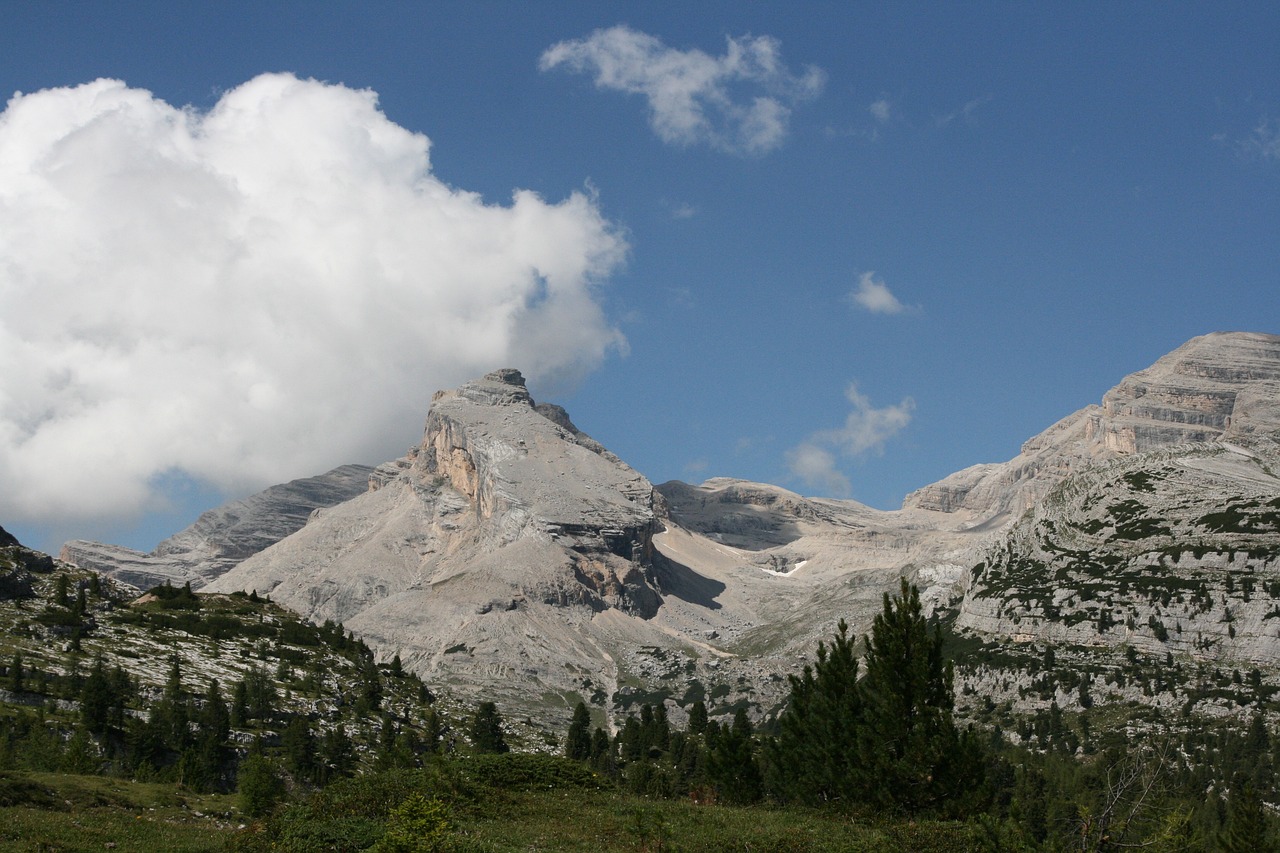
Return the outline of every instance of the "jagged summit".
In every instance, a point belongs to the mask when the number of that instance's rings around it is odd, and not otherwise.
[[[597,617],[625,621],[650,619],[661,605],[653,542],[664,504],[648,480],[575,427],[561,407],[535,403],[517,370],[507,369],[434,395],[421,443],[402,458],[375,469],[367,493],[316,514],[303,529],[240,564],[207,587],[212,591],[255,590],[316,620],[335,618],[420,672],[450,677],[461,693],[493,689],[495,676],[518,666],[526,678],[553,692],[571,689],[584,672],[599,674],[610,658]],[[510,685],[514,693],[527,694],[529,685]]]

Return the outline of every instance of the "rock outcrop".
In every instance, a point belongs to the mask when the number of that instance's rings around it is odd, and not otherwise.
[[[76,540],[65,543],[59,558],[82,568],[92,569],[141,589],[167,582],[178,586],[188,582],[197,590],[252,555],[300,529],[315,510],[343,502],[367,490],[372,469],[361,465],[344,465],[325,474],[277,485],[245,498],[203,513],[194,524],[160,543],[150,554],[119,546]]]
[[[1126,377],[1103,397],[1101,405],[1091,405],[1065,418],[1024,444],[1019,455],[1006,463],[971,467],[908,495],[903,506],[951,512],[963,509],[982,516],[1019,515],[1042,499],[1069,474],[1121,457],[1188,443],[1231,441],[1247,444],[1280,444],[1280,336],[1246,333],[1214,333],[1194,338],[1146,369]]]
[[[1027,442],[1012,461],[974,466],[911,494],[898,511],[884,512],[849,501],[806,498],[775,486],[719,478],[695,486],[674,481],[656,487],[576,427],[562,408],[533,401],[518,371],[503,370],[434,397],[420,446],[369,473],[369,491],[313,513],[306,525],[230,568],[206,588],[217,591],[255,590],[315,620],[334,619],[457,697],[497,699],[504,708],[557,727],[581,696],[616,718],[640,702],[664,695],[674,720],[698,697],[767,714],[786,697],[786,678],[842,618],[861,633],[903,575],[919,584],[927,609],[985,643],[1035,654],[1048,642],[1113,656],[1121,646],[1209,661],[1241,661],[1280,668],[1280,410],[1280,336],[1213,333],[1193,340]],[[1026,672],[1004,671],[975,659],[958,663],[967,695],[1029,703]],[[1039,692],[1065,708],[1072,699],[1041,682]]]
[[[576,428],[560,408],[535,405],[518,371],[503,370],[434,397],[421,444],[405,457],[374,470],[369,493],[319,513],[302,530],[240,564],[208,586],[211,591],[255,590],[316,620],[334,619],[359,632],[387,657],[398,652],[406,666],[451,684],[461,695],[546,693],[557,708],[579,691],[592,692],[613,681],[618,633],[662,634],[646,624],[662,605],[652,540],[660,525],[662,500],[646,479]]]

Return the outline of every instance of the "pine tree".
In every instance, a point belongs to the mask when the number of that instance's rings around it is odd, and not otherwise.
[[[88,732],[98,735],[105,735],[110,724],[113,699],[110,682],[102,658],[98,656],[95,660],[89,675],[84,682],[79,696],[82,724]]]
[[[423,719],[423,749],[429,753],[435,753],[439,751],[444,731],[443,723],[439,715],[433,707],[428,707]]]
[[[495,703],[488,701],[480,703],[473,718],[469,736],[476,751],[482,753],[505,753],[509,751],[502,729],[502,719]]]
[[[585,702],[580,701],[575,708],[566,739],[565,752],[566,757],[575,760],[584,761],[590,759],[592,746],[590,724],[590,715]]]
[[[708,772],[722,799],[730,804],[745,805],[758,801],[762,795],[762,783],[760,769],[754,754],[753,729],[744,710],[740,709],[736,712],[733,725],[722,733],[708,759]]]
[[[943,658],[940,630],[928,631],[917,588],[903,579],[899,596],[884,595],[883,612],[875,617],[871,634],[866,640],[866,675],[860,685],[864,724],[859,728],[858,747],[860,765],[875,783],[866,789],[871,802],[913,813],[939,805],[963,786],[980,787],[980,762],[975,762],[972,738],[962,741],[952,719],[954,701],[952,665]]]
[[[310,727],[305,717],[295,716],[290,719],[281,736],[282,748],[288,768],[296,777],[310,781],[315,781],[317,768],[315,759],[316,743]]]
[[[229,709],[221,694],[220,686],[217,680],[211,678],[198,719],[202,730],[211,734],[216,742],[220,744],[229,736],[231,726]]]
[[[800,676],[789,676],[791,693],[787,707],[780,719],[779,736],[769,751],[777,794],[783,798],[812,802],[858,799],[862,797],[867,785],[858,753],[859,728],[862,724],[862,701],[858,681],[859,669],[854,639],[849,636],[847,622],[840,620],[830,646],[820,641],[815,666],[805,666]]]
[[[20,651],[15,651],[9,667],[8,678],[8,689],[14,693],[22,693],[24,690],[24,676],[23,659]]]
[[[1223,853],[1274,853],[1278,848],[1272,839],[1268,830],[1268,822],[1263,804],[1251,784],[1245,784],[1232,793],[1229,802],[1229,816],[1225,830],[1219,837],[1219,844]]]
[[[251,817],[262,817],[269,813],[283,797],[285,793],[283,783],[263,753],[260,739],[254,742],[249,754],[240,766],[237,783],[241,810]]]
[[[688,729],[690,733],[700,735],[705,732],[708,720],[708,712],[704,700],[698,699],[694,703],[690,710],[689,715]]]

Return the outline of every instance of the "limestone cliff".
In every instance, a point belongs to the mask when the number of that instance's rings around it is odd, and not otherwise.
[[[1223,441],[1256,444],[1280,444],[1280,336],[1248,333],[1214,333],[1192,339],[1145,370],[1129,375],[1104,395],[1100,405],[1091,405],[1065,418],[1024,444],[1019,455],[1006,463],[971,467],[908,495],[903,506],[954,512],[963,509],[982,516],[1019,515],[1045,497],[1067,475],[1106,461],[1181,444]]]
[[[340,503],[367,490],[371,468],[348,464],[322,475],[290,481],[203,513],[194,524],[160,543],[150,554],[119,546],[76,540],[65,543],[59,558],[85,569],[92,569],[144,590],[165,581],[178,586],[190,582],[196,590],[247,558],[301,528],[315,510]]]

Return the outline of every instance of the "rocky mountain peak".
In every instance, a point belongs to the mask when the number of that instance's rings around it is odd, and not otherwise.
[[[1147,368],[1130,375],[1104,396],[1100,413],[1090,421],[1089,438],[1100,442],[1108,449],[1125,455],[1177,444],[1211,441],[1254,433],[1259,416],[1269,421],[1269,410],[1252,405],[1260,398],[1274,400],[1280,387],[1280,336],[1252,333],[1219,333],[1196,337]],[[1242,397],[1246,404],[1238,414],[1235,407]]]
[[[533,401],[526,387],[525,380],[521,372],[513,368],[504,368],[487,374],[483,377],[466,383],[456,389],[438,391],[433,397],[432,404],[453,398],[463,398],[482,405],[501,406],[516,404],[532,407]]]
[[[1168,447],[1221,441],[1243,443],[1262,441],[1280,444],[1280,336],[1255,333],[1221,332],[1196,337],[1143,370],[1129,375],[1104,395],[1100,405],[1090,405],[1065,418],[1024,444],[1018,456],[1006,463],[973,466],[908,495],[903,506],[952,512],[964,510],[985,517],[1006,513],[1020,513],[1042,498],[1068,474],[1096,463]]]

